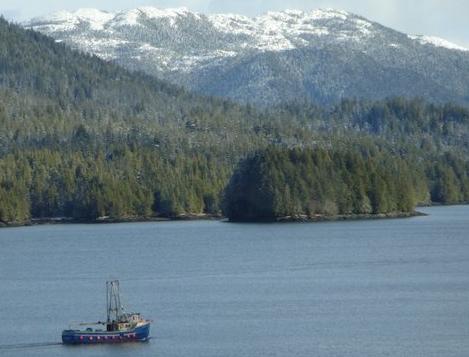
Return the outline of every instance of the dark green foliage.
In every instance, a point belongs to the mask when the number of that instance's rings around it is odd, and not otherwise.
[[[411,176],[412,170],[404,160],[390,156],[385,153],[376,153],[370,156],[366,155],[355,149],[346,151],[327,149],[281,149],[271,147],[244,160],[234,174],[225,192],[224,205],[224,213],[232,220],[273,220],[280,217],[292,216],[345,215],[382,214],[413,211],[417,202]]]
[[[54,217],[72,217],[85,220],[107,217],[116,219],[136,217],[220,214],[221,194],[239,160],[254,152],[268,148],[267,155],[256,155],[243,162],[235,173],[227,192],[234,189],[244,194],[234,200],[230,209],[266,219],[276,216],[295,215],[371,213],[409,211],[415,204],[433,201],[447,203],[469,201],[469,179],[467,157],[469,150],[469,111],[450,105],[436,106],[417,100],[391,99],[379,102],[345,101],[333,108],[319,108],[306,103],[289,105],[264,112],[217,99],[200,97],[145,75],[129,72],[113,64],[71,50],[38,33],[27,31],[0,19],[0,222],[23,223],[33,218]]]
[[[418,162],[418,157],[406,155],[396,155],[365,142],[356,142],[348,147],[304,149],[288,149],[272,147],[249,156],[239,164],[224,192],[223,212],[233,221],[265,220],[269,221],[285,217],[305,217],[347,215],[391,214],[412,212],[417,204],[433,202],[446,203],[469,202],[469,163],[459,156],[452,154],[428,156],[428,160]]]
[[[306,126],[322,132],[348,134],[350,131],[369,134],[383,138],[397,146],[406,143],[411,143],[416,147],[426,151],[446,149],[457,147],[459,151],[469,152],[469,109],[451,104],[439,105],[431,104],[420,99],[389,98],[385,100],[372,102],[363,100],[344,100],[338,105],[328,108],[321,108],[308,103],[293,103],[272,109],[272,115],[280,115],[300,121]]]
[[[45,150],[39,150],[8,155],[0,161],[0,219],[5,222],[26,222],[29,218],[70,217],[86,220],[94,220],[101,217],[108,217],[116,219],[153,216],[157,215],[170,217],[186,213],[194,214],[211,213],[219,213],[217,195],[223,188],[228,176],[227,172],[219,168],[216,175],[207,175],[206,168],[214,164],[203,156],[195,156],[188,159],[165,160],[146,150],[131,151],[123,147],[121,155],[111,160],[100,154],[88,156],[80,152],[60,152]]]
[[[430,192],[432,201],[447,204],[451,204],[463,202],[469,202],[469,164],[468,162],[453,154],[445,154],[439,162],[434,163],[426,170],[431,183],[431,190]]]

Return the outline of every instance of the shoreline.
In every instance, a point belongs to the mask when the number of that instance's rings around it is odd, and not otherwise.
[[[396,219],[409,218],[423,216],[428,216],[427,214],[417,211],[411,212],[396,212],[385,214],[362,214],[340,215],[334,215],[328,216],[324,215],[306,216],[308,215],[290,216],[248,220],[229,220],[230,223],[302,223],[312,223],[331,222],[368,220],[391,219]]]
[[[95,220],[83,219],[79,219],[68,217],[34,218],[27,222],[15,222],[9,223],[1,221],[0,228],[6,228],[23,227],[43,225],[78,224],[107,224],[130,223],[161,222],[186,221],[195,221],[199,220],[210,221],[220,221],[224,220],[229,223],[310,223],[331,222],[385,219],[396,219],[409,218],[421,216],[427,216],[427,214],[417,211],[402,213],[345,215],[337,215],[327,216],[323,215],[309,216],[304,215],[294,216],[278,217],[270,219],[238,220],[230,220],[225,216],[213,214],[182,215],[171,217],[138,217],[116,218],[102,217]]]
[[[0,228],[29,227],[29,226],[50,225],[82,224],[92,225],[105,224],[134,223],[157,222],[187,221],[208,220],[221,220],[226,218],[220,215],[208,214],[188,215],[182,215],[171,217],[131,217],[119,218],[101,217],[97,219],[83,219],[68,217],[34,218],[27,222],[8,222],[0,221]]]
[[[469,205],[469,202],[458,203],[446,204],[438,203],[424,204],[417,206],[415,211],[411,212],[397,212],[385,214],[372,214],[330,215],[332,216],[321,215],[309,216],[305,215],[280,217],[265,219],[241,220],[231,220],[220,214],[183,214],[178,216],[166,217],[159,216],[145,217],[131,217],[119,218],[101,217],[95,220],[64,217],[34,218],[27,222],[5,222],[0,220],[0,229],[5,228],[25,227],[43,225],[76,224],[88,224],[86,225],[101,224],[136,223],[155,222],[190,221],[204,220],[205,221],[225,221],[229,223],[311,223],[332,222],[349,221],[410,218],[422,216],[428,216],[428,214],[416,210],[419,208]]]

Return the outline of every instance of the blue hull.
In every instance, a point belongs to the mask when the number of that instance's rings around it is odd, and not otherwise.
[[[121,331],[96,331],[64,330],[62,333],[62,340],[64,344],[69,344],[73,345],[82,344],[96,344],[113,343],[136,342],[143,342],[149,340],[150,327],[150,323],[145,324],[131,330]]]

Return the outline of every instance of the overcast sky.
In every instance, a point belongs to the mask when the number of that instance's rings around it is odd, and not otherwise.
[[[92,7],[110,11],[116,11],[149,5],[163,8],[184,6],[195,11],[207,13],[227,12],[238,13],[252,16],[264,13],[270,10],[296,9],[309,10],[319,8],[333,8],[347,10],[364,16],[382,24],[407,33],[433,35],[441,37],[469,48],[469,0],[131,0],[0,0],[0,13],[9,19],[18,21],[60,10],[75,10],[82,7]]]

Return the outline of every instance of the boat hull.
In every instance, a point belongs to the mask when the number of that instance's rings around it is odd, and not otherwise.
[[[62,333],[62,343],[72,345],[85,344],[97,344],[116,343],[139,342],[144,342],[149,339],[150,327],[150,322],[147,323],[130,330],[122,331],[92,331],[70,330],[64,330]]]

